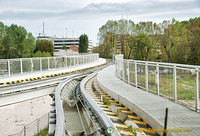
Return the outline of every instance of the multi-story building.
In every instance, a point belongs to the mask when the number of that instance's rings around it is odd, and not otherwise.
[[[79,46],[79,38],[59,38],[47,36],[38,36],[37,39],[42,40],[48,40],[52,41],[52,42],[54,45],[54,49],[57,50],[63,49],[63,46],[66,46],[67,49],[72,49],[72,47]],[[92,42],[90,39],[89,41],[88,52],[92,52],[92,46],[93,48],[92,44]],[[71,48],[69,47],[72,46]]]
[[[53,38],[54,48],[55,49],[63,49],[64,44],[68,50],[69,49],[71,45],[72,46],[75,45],[79,46],[79,39],[77,38]]]

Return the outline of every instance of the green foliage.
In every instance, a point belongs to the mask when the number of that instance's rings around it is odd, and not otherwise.
[[[134,132],[132,125],[128,126],[128,129],[135,135],[133,136],[137,136],[137,134],[135,130]]]
[[[119,110],[118,108],[117,111],[116,115],[119,116],[121,112],[120,108]]]
[[[12,24],[11,26],[7,26],[0,22],[0,58],[8,59],[11,58],[18,58],[27,57],[31,57],[36,46],[35,42],[35,38],[33,37],[31,33],[27,33],[26,29],[24,27]]]
[[[111,105],[111,102],[104,97],[103,98],[103,103],[106,105]]]
[[[36,45],[36,53],[38,51],[45,52],[49,52],[51,56],[53,56],[54,48],[53,43],[51,41],[47,40],[37,40]]]
[[[88,36],[86,34],[82,34],[79,38],[79,49],[78,47],[79,53],[87,53],[88,51],[88,44],[89,40],[88,42]]]
[[[48,52],[44,52],[38,51],[32,55],[34,56],[32,57],[50,57],[52,55]]]
[[[46,128],[40,131],[40,133],[35,135],[36,136],[47,136],[48,134],[48,127],[46,127]]]
[[[67,49],[66,45],[63,45],[62,48],[63,50],[67,50]]]
[[[187,21],[180,22],[173,18],[171,22],[165,20],[161,23],[157,24],[150,21],[137,23],[137,24],[130,20],[123,19],[115,21],[116,20],[110,20],[104,25],[99,28],[98,38],[99,40],[99,46],[93,51],[99,53],[100,57],[107,58],[112,58],[112,54],[116,54],[120,53],[124,55],[124,58],[133,59],[153,61],[157,61],[177,63],[190,64],[194,64],[199,65],[200,63],[200,17],[197,17],[192,19],[192,18]]]

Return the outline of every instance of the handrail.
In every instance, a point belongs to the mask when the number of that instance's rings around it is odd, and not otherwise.
[[[190,65],[171,63],[156,62],[148,61],[133,60],[123,59],[123,55],[117,55],[116,54],[115,59],[116,76],[122,80],[136,87],[138,87],[142,88],[147,91],[153,92],[157,94],[171,99],[175,102],[178,102],[190,107],[196,111],[200,111],[199,94],[199,82],[200,78],[199,75],[200,70],[200,66]],[[166,82],[171,83],[173,87],[171,90],[169,89],[166,90],[161,84],[166,84]],[[180,91],[184,91],[183,90],[189,94],[180,95]],[[190,100],[193,104],[183,100]],[[181,77],[177,74],[182,74],[180,75],[184,77]],[[188,88],[184,87],[188,85]],[[167,96],[166,93],[170,93]],[[150,77],[151,80],[149,80],[149,75]],[[154,85],[154,88],[151,86]],[[179,88],[182,87],[182,89]],[[181,82],[179,81],[182,80]],[[184,82],[186,81],[187,83]],[[165,92],[162,91],[167,91]]]
[[[65,81],[60,82],[58,86],[56,87],[55,92],[55,101],[56,117],[56,123],[55,136],[65,136],[65,124],[63,105],[62,106],[61,92],[62,88],[69,82],[73,80],[74,78],[78,78],[86,75],[79,74],[75,74],[71,76],[66,77],[68,78],[64,80]]]
[[[99,54],[97,53],[93,53],[95,54],[86,54],[76,55],[57,57],[43,57],[25,58],[6,59],[0,59],[0,71],[2,71],[0,74],[0,76],[10,76],[15,74],[19,74],[36,72],[40,71],[40,72],[57,69],[69,67],[77,65],[81,65],[86,64],[97,61],[99,58]]]

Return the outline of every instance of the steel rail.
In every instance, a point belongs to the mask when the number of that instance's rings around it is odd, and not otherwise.
[[[93,110],[98,117],[98,118],[102,123],[104,127],[105,131],[108,127],[112,127],[114,129],[114,133],[113,131],[112,136],[120,136],[120,135],[117,131],[117,129],[113,124],[112,122],[103,111],[96,103],[86,91],[85,89],[85,85],[89,79],[90,79],[98,73],[96,72],[93,73],[83,79],[80,84],[80,92],[82,96],[86,101],[90,109],[91,108]],[[106,134],[109,135],[111,134]]]

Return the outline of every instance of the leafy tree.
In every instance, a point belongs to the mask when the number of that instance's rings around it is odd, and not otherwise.
[[[37,40],[36,45],[36,51],[35,52],[39,51],[44,52],[49,52],[51,56],[53,56],[54,48],[53,43],[51,41],[47,40]]]
[[[78,47],[79,53],[87,53],[88,51],[88,36],[86,34],[82,34],[79,38],[79,49]]]
[[[35,39],[32,35],[31,33],[27,33],[26,29],[24,27],[12,24],[11,26],[7,26],[0,22],[0,58],[16,58],[27,57],[31,57],[35,48]]]
[[[38,51],[32,55],[34,56],[32,57],[50,57],[52,55],[48,52],[44,52]]]
[[[67,49],[66,45],[63,45],[62,48],[63,50],[67,50]]]

